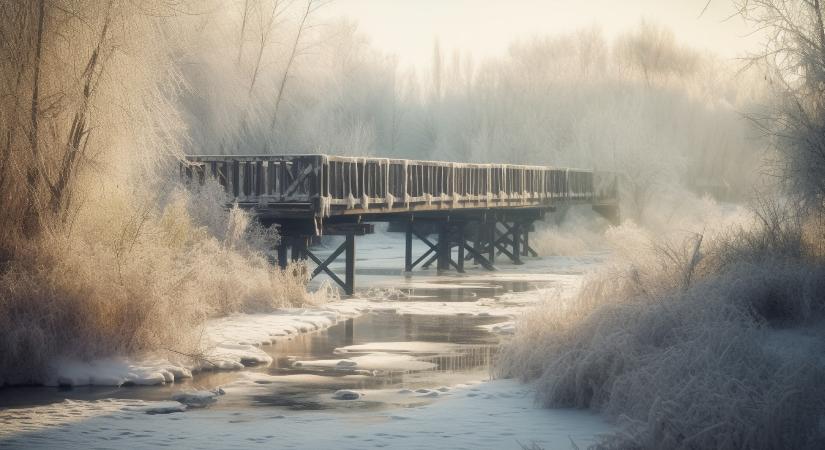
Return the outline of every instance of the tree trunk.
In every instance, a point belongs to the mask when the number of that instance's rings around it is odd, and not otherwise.
[[[273,131],[277,123],[279,108],[283,95],[291,67],[295,59],[302,34],[306,26],[306,22],[312,11],[313,0],[308,0],[306,9],[299,24],[298,30],[283,74],[280,83],[273,111],[273,117],[271,122],[270,129]]]
[[[75,112],[65,148],[58,179],[54,187],[51,202],[52,213],[58,214],[69,205],[71,191],[69,187],[76,172],[78,158],[82,157],[88,137],[87,120],[88,110],[95,87],[94,83],[98,68],[101,49],[106,39],[111,17],[111,9],[112,3],[110,0],[98,42],[91,55],[83,74],[83,83],[82,102],[79,109]]]
[[[36,234],[40,227],[39,210],[37,202],[39,180],[37,164],[41,160],[39,144],[39,89],[45,8],[45,0],[39,0],[37,11],[37,25],[35,37],[35,50],[33,66],[31,108],[29,138],[31,151],[33,159],[27,168],[26,175],[27,190],[26,194],[26,209],[24,213],[24,226],[28,235]]]

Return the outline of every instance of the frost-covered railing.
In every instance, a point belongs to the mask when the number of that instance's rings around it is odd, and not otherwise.
[[[337,215],[468,208],[507,208],[553,206],[563,203],[611,204],[617,200],[617,176],[612,173],[566,168],[504,164],[477,164],[363,157],[346,157],[323,155],[298,155],[268,156],[190,156],[180,167],[182,178],[203,183],[206,177],[214,177],[240,206],[277,208],[304,205],[306,211],[317,217]]]

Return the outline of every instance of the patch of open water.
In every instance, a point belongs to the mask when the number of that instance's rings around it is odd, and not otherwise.
[[[261,347],[275,359],[269,367],[254,367],[238,372],[200,372],[192,379],[160,386],[78,387],[66,389],[42,387],[0,387],[0,408],[30,406],[60,402],[64,400],[92,400],[108,398],[167,400],[182,390],[209,389],[224,386],[230,394],[221,399],[213,408],[277,407],[292,410],[375,408],[391,406],[412,406],[430,401],[451,386],[488,379],[500,338],[479,326],[500,322],[507,319],[492,316],[432,315],[398,314],[388,312],[367,314],[341,322],[327,329],[280,339],[273,345]],[[553,284],[542,276],[548,272],[538,267],[520,266],[516,277],[489,277],[475,270],[463,275],[452,274],[436,278],[426,274],[405,277],[395,269],[386,269],[390,258],[385,261],[379,256],[385,248],[367,250],[380,257],[366,261],[357,273],[362,287],[385,289],[389,286],[402,293],[396,301],[471,302],[504,294],[529,291]],[[349,346],[382,343],[428,343],[432,345],[353,350],[343,354],[335,350]],[[355,401],[334,400],[331,395],[341,388],[367,393]],[[359,360],[356,365],[337,365],[335,360]],[[393,393],[419,390],[421,395],[387,395]],[[314,364],[318,360],[332,363]]]

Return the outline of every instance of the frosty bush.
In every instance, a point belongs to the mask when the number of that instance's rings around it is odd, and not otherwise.
[[[776,250],[810,248],[794,223],[770,220],[755,227],[720,234],[712,238],[697,235],[679,243],[636,247],[632,264],[589,277],[578,296],[567,299],[553,298],[522,319],[516,335],[501,354],[500,374],[537,382],[539,400],[546,406],[580,407],[602,411],[617,421],[621,429],[600,444],[606,448],[821,448],[825,439],[823,419],[825,360],[821,359],[825,312],[825,266],[803,255]]]
[[[200,349],[200,326],[208,317],[240,311],[256,312],[303,304],[313,300],[307,295],[301,270],[280,271],[269,263],[259,247],[261,230],[249,226],[251,222],[245,213],[237,209],[224,211],[219,203],[201,204],[203,194],[176,189],[162,206],[153,205],[136,217],[110,203],[105,226],[95,226],[100,218],[81,216],[75,232],[44,235],[39,241],[22,243],[14,260],[7,263],[0,280],[0,378],[9,382],[36,382],[41,380],[54,356],[88,358],[162,350],[190,354]],[[195,217],[189,212],[194,209],[211,211],[208,216]]]

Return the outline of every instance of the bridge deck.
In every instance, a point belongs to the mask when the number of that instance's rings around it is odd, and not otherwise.
[[[434,161],[313,155],[285,156],[190,156],[180,167],[182,179],[203,184],[207,178],[217,179],[233,202],[252,211],[263,224],[278,224],[277,259],[280,266],[286,269],[288,260],[312,260],[316,265],[310,277],[325,273],[351,295],[355,288],[355,236],[372,232],[371,221],[397,221],[405,223],[405,272],[435,264],[439,273],[453,268],[463,273],[465,260],[482,265],[485,269],[495,270],[496,255],[504,255],[517,265],[522,263],[521,258],[536,254],[528,243],[533,221],[540,219],[546,211],[563,204],[585,203],[604,214],[617,218],[617,176],[611,173],[565,168],[503,164],[474,164]],[[324,260],[315,255],[309,245],[313,236],[339,234],[347,236],[343,244]],[[330,264],[343,253],[346,261],[344,279],[330,269]],[[416,237],[429,246],[425,253],[414,260],[412,241]],[[428,236],[433,232],[438,235],[434,243]]]
[[[435,211],[469,209],[485,209],[552,208],[563,203],[587,203],[595,205],[614,205],[617,197],[616,174],[579,169],[507,164],[478,164],[364,157],[345,157],[325,155],[234,156],[188,156],[188,163],[181,163],[181,174],[184,178],[201,182],[207,177],[215,178],[241,207],[252,209],[263,220],[276,222],[283,219],[321,219],[340,216],[391,214],[419,211]]]

